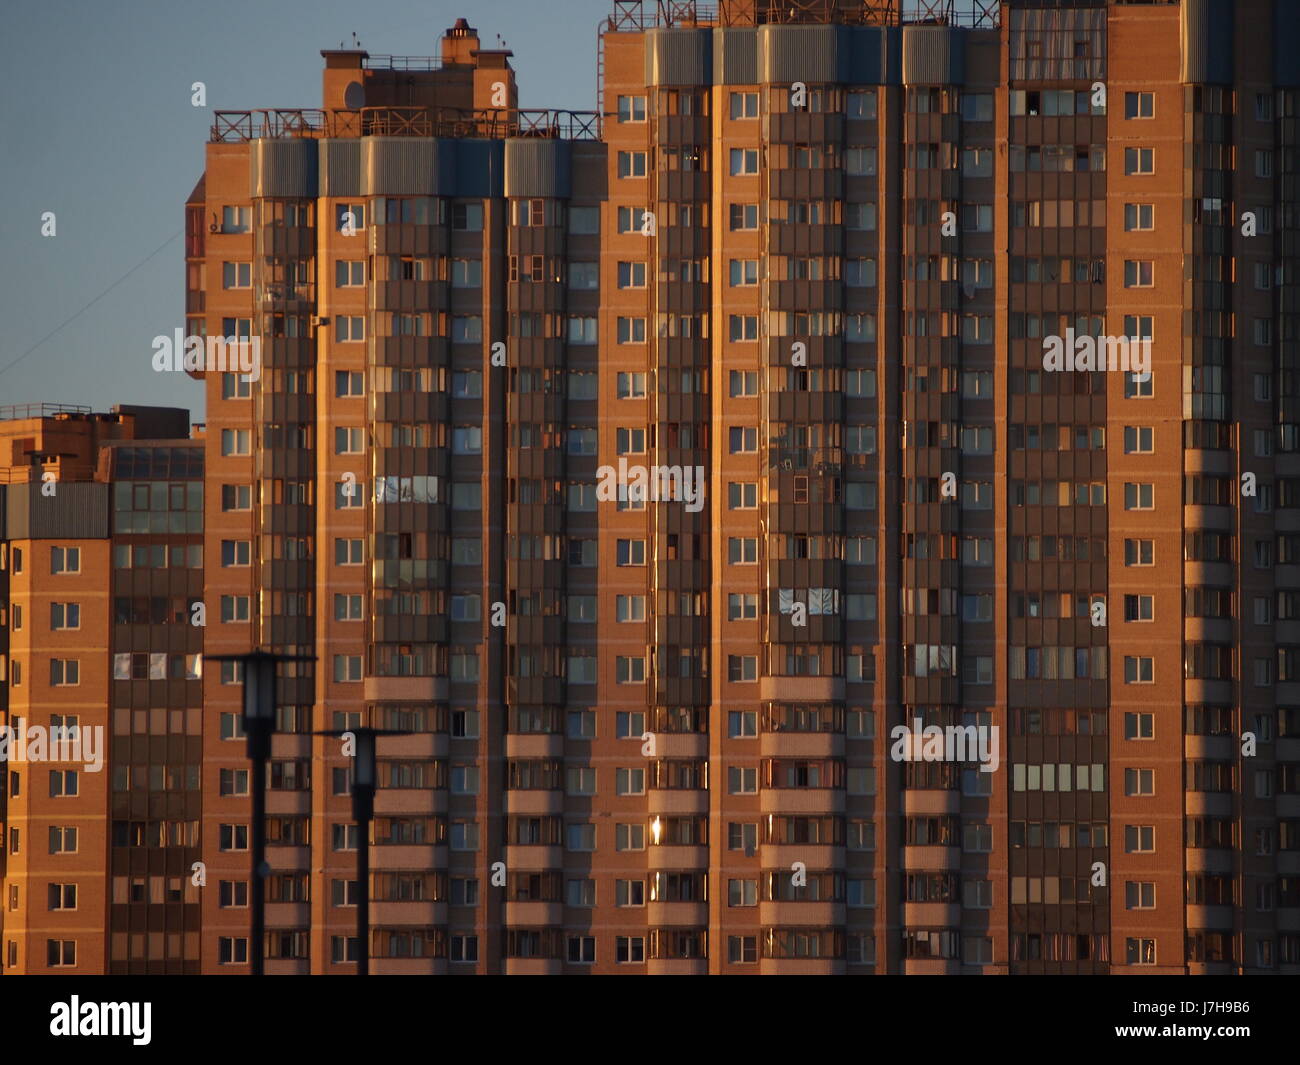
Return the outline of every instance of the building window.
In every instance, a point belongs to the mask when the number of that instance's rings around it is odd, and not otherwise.
[[[223,211],[222,232],[226,234],[238,234],[248,232],[251,224],[251,208],[247,206],[224,206]]]
[[[1124,596],[1125,616],[1125,622],[1148,621],[1153,621],[1154,605],[1154,595],[1127,594]]]
[[[1131,203],[1125,203],[1124,227],[1126,231],[1148,231],[1154,228],[1153,218],[1154,214],[1154,208],[1153,204]]]
[[[1153,484],[1127,482],[1125,486],[1125,510],[1150,510],[1154,508],[1153,496],[1154,490]]]
[[[1148,797],[1154,795],[1154,770],[1147,768],[1125,768],[1124,773],[1124,779],[1125,795],[1129,797]]]
[[[349,235],[364,229],[366,222],[366,209],[364,204],[358,203],[340,203],[335,206],[335,225],[336,231]]]
[[[1130,147],[1124,149],[1124,171],[1126,175],[1150,175],[1154,173],[1153,156],[1153,148]]]
[[[47,966],[61,968],[72,967],[76,966],[76,942],[72,940],[65,940],[47,939]]]
[[[647,116],[645,96],[618,96],[618,119],[619,123],[640,122],[645,122]]]
[[[65,797],[76,797],[79,793],[79,776],[77,770],[51,770],[49,776],[49,794],[50,798]]]
[[[729,340],[733,342],[739,342],[756,341],[759,336],[758,315],[729,315]]]
[[[457,203],[452,205],[452,231],[469,232],[481,232],[483,227],[483,207],[481,203]]]
[[[757,656],[747,655],[728,655],[728,681],[732,683],[748,683],[757,681],[758,675]]]
[[[877,149],[873,147],[859,146],[849,146],[845,152],[845,173],[849,176],[874,176],[877,172]]]
[[[733,203],[729,209],[729,228],[733,231],[740,231],[757,230],[759,222],[759,209],[756,203],[747,204]]]
[[[641,684],[645,682],[645,665],[646,661],[644,657],[630,656],[616,656],[616,682],[620,684]]]
[[[1152,657],[1142,656],[1124,656],[1124,684],[1147,684],[1154,683],[1154,661]]]
[[[619,372],[616,378],[617,393],[619,399],[642,399],[646,397],[647,373]],[[590,451],[585,453],[596,454],[594,446]]]
[[[67,659],[51,658],[50,663],[50,685],[55,687],[68,686],[75,686],[80,683],[79,670],[79,659]]]
[[[758,452],[758,430],[756,426],[733,426],[728,429],[729,449],[730,454],[753,454]]]
[[[250,430],[244,429],[222,429],[221,442],[221,452],[223,456],[246,456],[250,454]]]
[[[1154,390],[1154,376],[1149,370],[1146,374],[1136,373],[1128,373],[1124,375],[1125,398],[1132,399],[1152,398]]]
[[[617,284],[619,289],[638,288],[646,288],[646,263],[642,261],[620,261],[617,265]]]
[[[362,655],[335,655],[333,659],[334,665],[334,681],[340,683],[359,682],[362,678]]]
[[[1154,92],[1125,92],[1125,119],[1149,119],[1154,117]]]
[[[53,602],[51,606],[51,619],[50,623],[51,629],[55,631],[80,629],[80,605],[76,603],[67,603]]]
[[[759,113],[759,94],[755,92],[731,92],[729,98],[730,118],[734,120],[758,118]]]
[[[1154,284],[1153,277],[1154,263],[1149,260],[1125,260],[1124,265],[1124,284],[1125,288],[1150,287]]]
[[[226,567],[245,567],[250,565],[251,557],[251,541],[243,540],[222,540],[221,545],[221,566]]]
[[[366,282],[366,262],[362,260],[350,261],[340,260],[335,263],[336,287],[363,287]]]
[[[1153,427],[1128,426],[1124,427],[1124,454],[1152,453],[1154,449],[1153,444]]]
[[[742,260],[732,259],[729,263],[729,269],[730,285],[734,287],[744,287],[757,285],[759,277],[759,261],[755,259],[746,259]]]
[[[249,770],[243,769],[221,769],[219,775],[219,795],[224,796],[244,796],[249,794]]]
[[[250,620],[251,604],[251,597],[244,595],[223,595],[220,599],[220,618],[222,623],[245,623]]]
[[[1154,540],[1132,539],[1125,539],[1125,566],[1149,566],[1154,565]]]
[[[638,344],[645,343],[646,337],[646,319],[642,317],[618,317],[616,321],[616,330],[617,342],[621,344],[634,343]]]
[[[52,547],[51,552],[51,574],[80,573],[80,549],[71,547]],[[19,571],[16,567],[15,572]]]
[[[730,766],[728,770],[728,793],[733,794],[757,794],[757,767],[750,767]]]
[[[576,345],[592,345],[598,342],[597,319],[593,317],[586,317],[570,316],[567,321],[566,339],[569,344]]]
[[[75,853],[78,849],[78,830],[73,827],[51,826],[49,830],[49,854]],[[18,846],[11,846],[10,851],[13,855],[18,853]],[[16,828],[11,836],[11,841],[17,841]]]
[[[757,174],[759,169],[759,153],[757,149],[743,148],[731,148],[729,155],[731,176],[752,176]]]
[[[1126,962],[1130,965],[1141,965],[1152,966],[1156,964],[1156,940],[1152,938],[1131,938],[1126,938]]]
[[[241,937],[218,937],[218,958],[219,964],[246,964],[248,960],[248,939]]]

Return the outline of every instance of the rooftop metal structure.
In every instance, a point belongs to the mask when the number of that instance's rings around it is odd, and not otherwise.
[[[570,140],[598,140],[600,136],[600,113],[545,109],[467,109],[412,107],[372,107],[355,110],[292,109],[261,109],[215,112],[209,140],[215,143],[238,143],[260,138],[352,138],[364,136],[474,138],[497,139],[524,137]]]
[[[374,55],[365,54],[362,61],[362,69],[381,70],[388,70],[404,72],[431,72],[443,69],[444,63],[441,57],[414,56]]]
[[[55,417],[62,415],[89,415],[93,413],[93,408],[87,405],[41,402],[24,404],[0,405],[0,421]]]
[[[694,0],[614,0],[614,9],[608,21],[608,30],[615,32],[637,32],[652,28],[714,26],[731,28],[764,25],[833,24],[883,26],[897,26],[913,24],[940,25],[978,29],[996,29],[1000,23],[1002,0],[719,0],[715,3],[699,3]]]

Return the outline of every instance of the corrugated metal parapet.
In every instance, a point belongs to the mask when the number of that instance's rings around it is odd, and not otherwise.
[[[933,85],[962,84],[964,80],[965,31],[958,28],[937,26],[904,26],[902,30],[902,80],[905,85]]]
[[[362,195],[361,180],[361,142],[356,139],[323,139],[318,142],[319,159],[320,195],[324,197],[357,196]]]
[[[849,35],[844,27],[833,25],[764,25],[758,29],[760,80],[765,83],[787,84],[795,82],[816,83],[841,82],[848,80],[849,68]]]
[[[317,196],[318,152],[315,141],[308,138],[281,139],[269,138],[258,138],[251,141],[250,160],[250,196],[255,197],[313,198]]]
[[[1183,0],[1180,9],[1181,81],[1186,84],[1210,83],[1215,84],[1231,83],[1233,79],[1233,9],[1230,0]],[[1291,2],[1276,6],[1292,8]],[[1290,14],[1294,19],[1294,10]]]
[[[569,198],[571,194],[571,143],[566,141],[516,138],[506,140],[504,148],[504,193],[506,197],[528,197]]]
[[[712,60],[711,54],[712,34],[708,29],[674,28],[653,28],[645,32],[645,73],[647,84],[651,86],[673,85],[700,86],[711,84]]]
[[[758,31],[754,28],[720,28],[713,31],[713,82],[719,85],[758,85]]]
[[[734,28],[713,30],[713,80],[720,85],[788,84],[798,81],[807,83],[834,82],[867,85],[900,84],[902,35],[897,27],[798,26],[766,26],[758,29]]]
[[[42,483],[10,484],[5,495],[6,533],[8,539],[105,539],[109,534],[109,484],[86,482],[59,483],[55,496],[46,496],[41,493]]]
[[[399,137],[364,137],[361,143],[361,155],[362,195],[394,196],[434,194],[443,172],[440,160],[444,142],[431,138]]]

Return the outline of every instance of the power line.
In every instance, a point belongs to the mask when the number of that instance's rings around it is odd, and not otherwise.
[[[82,315],[162,251],[185,231],[178,230],[157,248],[109,286],[97,296],[52,330],[31,347],[0,370],[1,376],[22,362],[49,340]]]

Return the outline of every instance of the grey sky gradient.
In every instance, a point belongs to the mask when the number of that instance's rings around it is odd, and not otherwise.
[[[188,406],[195,421],[203,420],[202,386],[183,374],[158,374],[151,369],[152,339],[183,324],[184,272],[182,232],[185,200],[201,172],[212,110],[320,106],[321,48],[337,47],[354,32],[371,54],[433,55],[442,31],[464,16],[492,48],[499,33],[513,51],[522,106],[594,110],[597,25],[612,11],[612,0],[336,0],[234,0],[200,3],[190,0],[13,0],[5,5],[6,52],[0,82],[0,405],[40,402],[77,403],[104,410],[116,402]],[[12,369],[4,368],[126,274],[175,233],[176,240]],[[208,108],[191,107],[191,84],[206,82]],[[56,212],[57,236],[41,237],[41,215]]]

